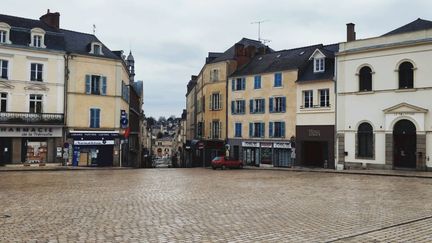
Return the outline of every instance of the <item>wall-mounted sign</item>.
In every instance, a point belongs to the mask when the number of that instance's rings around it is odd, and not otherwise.
[[[114,145],[114,140],[75,140],[74,143],[74,145]]]
[[[271,143],[261,143],[261,148],[272,148],[273,146],[273,144]]]
[[[308,135],[311,137],[320,137],[320,130],[313,129],[309,129],[308,131]]]
[[[89,140],[100,140],[104,139],[107,140],[111,140],[119,137],[119,132],[117,131],[102,131],[94,132],[90,131],[84,132],[79,132],[71,131],[68,135],[68,137],[74,138],[76,140],[80,139]]]
[[[242,142],[242,147],[254,147],[258,148],[260,147],[260,143],[258,142]]]
[[[62,128],[39,127],[0,127],[0,136],[3,137],[62,137]]]
[[[290,149],[291,147],[291,143],[287,142],[280,142],[272,144],[274,145],[274,148],[286,149]]]

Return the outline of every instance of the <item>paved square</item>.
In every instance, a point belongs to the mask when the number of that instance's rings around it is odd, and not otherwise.
[[[380,176],[352,175],[302,172],[241,170],[177,169],[145,169],[139,170],[107,170],[40,172],[0,172],[0,242],[213,242],[407,242],[432,242],[432,179],[404,178]]]

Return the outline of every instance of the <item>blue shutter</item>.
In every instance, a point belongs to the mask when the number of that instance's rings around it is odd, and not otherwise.
[[[261,125],[260,133],[260,137],[264,137],[265,135],[265,123],[261,123],[260,125]]]
[[[285,112],[286,110],[286,97],[282,97],[282,112]]]
[[[94,116],[95,118],[94,112],[95,114],[94,109],[90,109],[90,128],[93,128],[94,126]]]
[[[275,98],[269,98],[269,112],[272,113],[273,111],[273,99]]]
[[[242,137],[242,123],[239,123],[238,125],[239,129],[238,127],[239,131],[239,137]]]
[[[281,122],[281,137],[285,137],[285,122]]]
[[[253,104],[254,100],[252,98],[250,101],[250,113],[253,114],[254,113]]]
[[[241,114],[245,114],[245,100],[241,100],[240,105],[241,103]]]
[[[269,122],[269,137],[273,137],[274,136],[273,132],[273,128],[274,124],[273,122]]]
[[[86,75],[85,84],[85,90],[86,94],[90,94],[91,92],[91,77],[90,75]]]
[[[102,91],[102,95],[106,95],[107,87],[107,79],[104,75],[102,78],[102,85],[101,89]]]
[[[249,123],[249,137],[252,138],[253,136],[253,123]]]
[[[232,79],[232,91],[235,91],[235,79]]]
[[[95,127],[98,128],[100,127],[100,109],[96,109],[95,112],[96,113],[95,116]]]
[[[265,99],[262,99],[261,106],[260,110],[261,110],[262,113],[265,113]]]
[[[231,104],[231,110],[232,114],[235,114],[235,101],[232,101]]]
[[[242,86],[242,90],[245,90],[246,86],[246,82],[245,78],[242,78],[242,83],[241,84]]]

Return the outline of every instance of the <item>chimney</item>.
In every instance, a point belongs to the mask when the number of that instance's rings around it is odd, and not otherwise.
[[[353,41],[357,40],[356,39],[355,24],[351,23],[346,24],[347,26],[347,42]]]
[[[51,13],[49,9],[48,9],[46,14],[40,17],[40,20],[49,26],[54,28],[59,29],[60,14],[58,12],[52,13]]]

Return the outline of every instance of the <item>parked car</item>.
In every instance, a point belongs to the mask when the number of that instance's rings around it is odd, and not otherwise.
[[[212,161],[211,163],[212,167],[215,171],[216,168],[221,168],[222,170],[228,168],[243,168],[243,162],[241,161],[226,157],[215,157]]]

